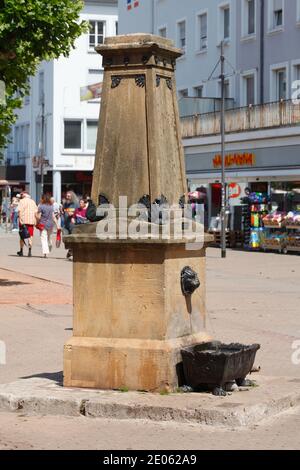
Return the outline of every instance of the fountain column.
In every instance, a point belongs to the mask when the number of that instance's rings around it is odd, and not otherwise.
[[[178,386],[182,347],[209,339],[205,326],[206,311],[205,304],[205,238],[202,246],[194,250],[187,249],[187,240],[183,238],[130,239],[118,236],[114,239],[101,239],[97,222],[77,227],[71,236],[65,238],[67,248],[72,248],[74,255],[74,315],[73,336],[64,346],[64,385],[70,387],[85,387],[105,389],[121,389],[154,391],[173,390]],[[128,205],[137,204],[145,194],[151,203],[156,199],[166,201],[170,204],[177,204],[187,196],[186,177],[180,130],[174,71],[176,62],[181,52],[173,46],[171,41],[157,36],[139,34],[109,38],[96,50],[103,56],[104,72],[103,89],[92,191],[92,198],[96,204],[106,201],[113,205],[119,215],[119,196],[127,196]],[[193,293],[184,292],[182,281],[192,273],[197,273],[200,284],[194,282]],[[187,266],[191,271],[184,271]]]

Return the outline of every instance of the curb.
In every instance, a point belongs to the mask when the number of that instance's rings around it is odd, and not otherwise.
[[[292,408],[300,405],[300,390],[278,395],[274,398],[266,396],[264,400],[260,398],[265,395],[263,388],[272,386],[269,379],[269,385],[264,384],[247,392],[237,392],[225,398],[220,398],[205,394],[177,394],[164,396],[134,392],[127,393],[73,389],[65,389],[47,379],[28,379],[5,385],[0,385],[0,411],[22,412],[28,415],[42,415],[83,416],[87,418],[100,418],[124,420],[131,420],[172,421],[184,423],[195,423],[213,426],[240,427],[256,424],[264,419],[275,416]]]

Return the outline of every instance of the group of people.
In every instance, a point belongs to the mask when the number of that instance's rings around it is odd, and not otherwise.
[[[23,192],[19,195],[17,207],[17,217],[18,229],[20,233],[20,249],[17,253],[19,257],[24,255],[24,247],[28,240],[28,256],[32,257],[32,249],[34,230],[36,227],[40,232],[41,245],[43,257],[47,258],[52,249],[53,245],[52,241],[54,229],[56,229],[56,240],[60,243],[62,230],[67,234],[71,234],[74,226],[78,224],[87,223],[87,218],[86,216],[89,199],[78,199],[73,191],[67,192],[62,204],[58,203],[48,194],[43,195],[38,206],[27,192]],[[71,258],[73,253],[69,250],[67,254],[67,258]],[[23,235],[25,230],[26,236]]]

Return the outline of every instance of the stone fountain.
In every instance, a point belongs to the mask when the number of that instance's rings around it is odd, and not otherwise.
[[[72,235],[65,238],[66,247],[74,251],[74,313],[73,336],[64,346],[64,386],[76,387],[154,391],[175,390],[180,381],[181,348],[210,340],[205,328],[205,253],[207,236],[200,247],[188,251],[186,238],[129,239],[122,237],[115,239],[101,239],[98,235],[98,222],[79,226]],[[151,35],[139,34],[107,38],[104,45],[97,47],[97,52],[103,56],[104,78],[92,192],[92,198],[95,203],[107,202],[114,205],[120,215],[119,196],[127,196],[128,205],[136,204],[142,199],[166,201],[170,204],[179,204],[187,195],[184,156],[182,147],[174,71],[176,60],[182,53],[167,39]],[[120,218],[127,223],[127,214]]]

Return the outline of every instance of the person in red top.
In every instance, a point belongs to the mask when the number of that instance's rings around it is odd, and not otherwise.
[[[86,223],[87,221],[86,212],[87,214],[87,205],[85,200],[83,199],[81,199],[79,203],[79,208],[75,209],[74,215],[72,219],[72,223],[75,224],[79,224]]]

